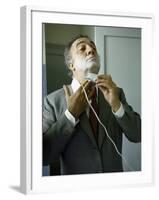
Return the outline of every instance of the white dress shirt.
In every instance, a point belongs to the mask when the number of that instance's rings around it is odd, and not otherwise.
[[[78,120],[75,120],[75,117],[70,113],[68,109],[66,109],[65,114],[68,119],[72,124],[74,126],[79,122],[79,118]],[[115,112],[112,111],[112,112],[116,117],[120,118],[124,115],[124,111],[125,112],[122,104],[121,102],[120,108]],[[71,85],[73,93],[75,93],[78,89],[80,87],[80,83],[74,78],[73,79]],[[89,116],[89,108],[90,110],[89,105],[86,110],[87,115]],[[97,96],[98,94],[98,87],[97,89]]]

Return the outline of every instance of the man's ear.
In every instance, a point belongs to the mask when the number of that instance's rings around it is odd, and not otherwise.
[[[69,64],[69,68],[71,71],[75,71],[75,68],[73,64],[71,63]]]

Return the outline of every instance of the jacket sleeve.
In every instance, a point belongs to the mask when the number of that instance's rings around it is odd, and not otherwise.
[[[124,115],[120,118],[116,117],[117,120],[124,133],[129,140],[129,141],[134,142],[141,142],[141,119],[139,114],[135,112],[134,111],[130,105],[129,106],[126,100],[125,95],[122,89],[120,89],[119,97],[121,102],[122,102],[125,112]]]
[[[65,115],[65,113],[63,112],[57,117],[56,109],[54,105],[50,103],[47,97],[44,99],[43,114],[43,160],[43,164],[45,165],[49,164],[52,160],[60,158],[59,157],[59,156],[63,151],[66,145],[72,136],[74,131],[74,127],[70,121],[69,121]]]

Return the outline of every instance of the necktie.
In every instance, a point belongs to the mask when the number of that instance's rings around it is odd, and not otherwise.
[[[98,134],[98,121],[94,113],[90,107],[89,118],[90,124],[92,128],[92,130],[96,140],[97,140]],[[95,95],[93,95],[91,104],[98,116],[98,107],[96,99],[97,94],[96,96],[96,90],[94,94]]]

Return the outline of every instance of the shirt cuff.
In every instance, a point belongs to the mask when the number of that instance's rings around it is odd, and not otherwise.
[[[120,104],[120,108],[115,112],[114,113],[112,109],[112,111],[115,116],[119,118],[120,118],[124,115],[125,111],[123,106],[121,102]]]
[[[79,122],[79,118],[77,121],[75,118],[69,111],[68,108],[65,112],[65,114],[67,118],[71,123],[73,126],[77,126],[75,125]]]

